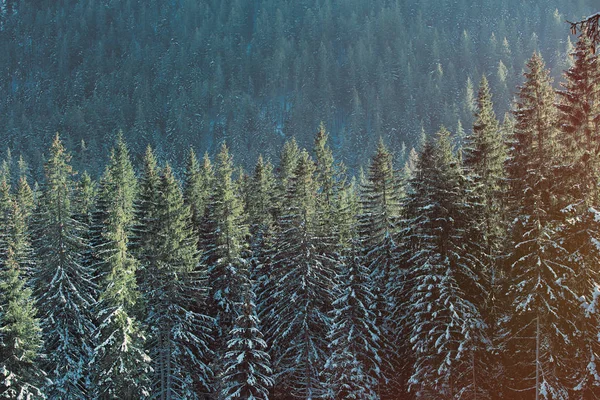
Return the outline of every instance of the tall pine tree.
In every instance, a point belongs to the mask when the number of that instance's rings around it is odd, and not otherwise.
[[[552,81],[540,56],[535,54],[527,64],[526,81],[520,89],[515,113],[516,123],[510,160],[508,165],[511,202],[516,219],[511,230],[512,245],[509,260],[507,292],[509,304],[505,321],[506,335],[505,351],[508,363],[506,369],[511,380],[508,385],[514,392],[507,394],[518,398],[543,398],[566,399],[576,355],[573,345],[577,318],[575,297],[571,289],[567,286],[572,274],[568,261],[568,255],[559,238],[561,205],[558,196],[560,189],[554,177],[558,171],[556,155],[560,153],[557,138],[557,117],[554,92],[551,85]]]
[[[74,399],[84,399],[89,398],[87,379],[88,364],[92,353],[94,325],[91,312],[95,304],[96,289],[91,279],[91,270],[82,264],[83,255],[87,245],[82,239],[86,228],[73,217],[73,171],[69,163],[70,157],[57,134],[50,149],[49,157],[45,165],[46,179],[44,189],[35,213],[34,245],[36,252],[37,263],[33,284],[39,308],[47,357],[44,363],[51,382],[45,391],[49,398]]]

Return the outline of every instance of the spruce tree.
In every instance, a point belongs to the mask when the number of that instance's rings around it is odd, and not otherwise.
[[[206,272],[200,268],[195,236],[191,227],[191,211],[184,203],[182,193],[168,164],[158,178],[155,196],[156,202],[147,209],[138,209],[137,217],[148,225],[141,224],[140,230],[143,234],[142,248],[153,248],[151,256],[144,259],[143,286],[145,290],[146,324],[149,329],[148,347],[153,371],[150,377],[150,390],[153,396],[164,399],[197,399],[201,390],[206,393],[210,387],[212,372],[204,360],[209,358],[211,351],[209,347],[212,322],[208,316],[195,312],[206,299]],[[152,154],[147,152],[146,173],[142,180],[142,190],[149,190],[149,182],[154,179],[156,170]]]
[[[252,269],[250,275],[256,286],[255,290],[257,299],[257,313],[261,315],[265,299],[269,299],[269,292],[273,287],[273,283],[270,278],[272,271],[272,260],[274,249],[274,235],[275,231],[274,208],[276,183],[273,172],[273,168],[270,162],[265,162],[260,155],[249,183],[246,204],[246,210],[248,217],[249,229],[251,237],[250,246],[252,257]]]
[[[332,321],[328,336],[330,355],[325,366],[325,371],[327,378],[328,396],[333,399],[379,399],[377,388],[381,373],[381,333],[376,323],[375,313],[371,307],[375,302],[375,297],[372,291],[372,282],[369,269],[365,266],[359,242],[356,237],[352,242],[350,250],[341,258],[344,263],[343,268],[336,280],[336,285],[334,292],[336,297],[333,303]]]
[[[25,233],[25,215],[18,203],[13,202],[9,224],[10,228],[10,237],[6,253],[0,261],[0,397],[15,399],[44,398],[43,388],[45,381],[45,374],[40,366],[43,343],[41,327],[31,289],[26,286],[26,275],[22,273],[24,261],[30,260],[30,250],[27,237]]]
[[[102,273],[100,281],[101,291],[96,309],[99,325],[95,335],[97,344],[92,362],[95,368],[94,384],[95,394],[98,398],[139,398],[148,396],[147,381],[150,360],[145,350],[145,337],[141,324],[135,317],[136,305],[140,296],[137,289],[136,274],[137,262],[128,249],[129,236],[134,216],[134,199],[136,192],[136,181],[126,145],[120,135],[116,145],[112,151],[110,161],[103,178],[103,183],[100,195],[99,209],[104,217],[101,221],[101,239],[94,250],[99,258],[98,268]]]
[[[479,285],[463,288],[468,299],[479,307],[489,329],[489,336],[493,341],[489,352],[482,348],[478,357],[486,357],[485,367],[490,376],[501,375],[500,361],[497,356],[499,343],[498,321],[501,317],[497,301],[500,297],[501,289],[500,285],[504,278],[501,263],[503,255],[506,226],[506,217],[502,198],[505,191],[505,174],[504,165],[507,155],[507,151],[503,135],[493,109],[492,97],[487,80],[484,75],[481,81],[476,103],[473,130],[466,138],[462,152],[469,192],[466,200],[470,207],[469,220],[465,234],[467,246],[464,257],[468,258],[473,271],[478,277]],[[496,389],[490,393],[498,393]]]
[[[192,221],[194,229],[200,234],[201,230],[206,218],[206,214],[211,195],[213,182],[213,175],[212,166],[208,154],[205,154],[202,166],[199,164],[195,152],[190,147],[185,171],[184,184],[184,195],[185,203],[190,206],[192,214]]]
[[[215,320],[215,335],[217,352],[223,351],[225,347],[225,336],[232,328],[237,317],[235,304],[241,301],[241,290],[249,278],[249,270],[247,258],[247,229],[243,207],[243,202],[232,176],[234,167],[232,158],[226,145],[223,144],[217,158],[217,166],[214,192],[209,207],[209,215],[210,223],[214,228],[211,239],[205,252],[205,259],[209,262],[208,267],[210,286],[209,304],[211,315]],[[218,354],[217,360],[223,355]]]
[[[51,382],[45,390],[48,398],[75,399],[89,399],[87,384],[87,370],[93,346],[93,332],[95,328],[91,314],[95,301],[96,288],[91,279],[91,271],[82,262],[86,244],[82,239],[85,230],[81,223],[73,218],[73,197],[74,185],[72,180],[73,170],[69,164],[70,158],[57,133],[50,149],[49,157],[45,165],[46,180],[43,192],[35,213],[34,245],[37,261],[33,284],[39,308],[45,346],[44,351],[47,355],[44,365]]]
[[[269,388],[273,386],[272,372],[269,355],[266,351],[267,344],[264,340],[259,327],[259,322],[256,312],[254,293],[251,285],[246,284],[242,291],[241,301],[235,306],[238,308],[236,321],[226,337],[226,349],[224,353],[222,380],[222,388],[219,398],[225,400],[243,399],[268,400],[269,396]]]
[[[505,395],[541,398],[567,398],[576,354],[573,343],[578,315],[575,310],[576,304],[573,292],[568,286],[572,272],[568,262],[568,255],[559,238],[561,205],[558,196],[561,187],[554,177],[558,170],[556,155],[560,152],[557,139],[557,117],[552,81],[540,56],[535,54],[527,64],[526,81],[520,89],[515,113],[516,123],[510,160],[508,165],[511,202],[516,219],[512,227],[507,285],[508,307],[505,320],[506,340],[504,347],[507,360],[506,370],[511,380],[508,385],[515,392]]]
[[[321,252],[321,242],[318,233],[318,222],[315,202],[317,191],[315,179],[315,164],[304,150],[300,155],[296,168],[290,181],[285,203],[286,207],[279,221],[281,231],[276,242],[277,252],[274,257],[273,278],[275,289],[266,303],[264,324],[268,338],[275,373],[278,377],[276,390],[276,394],[306,399],[324,396],[325,390],[321,376],[327,353],[327,345],[326,336],[330,325],[328,310],[332,301],[333,269],[334,261],[329,254]]]
[[[560,140],[566,150],[564,153],[568,167],[561,175],[563,183],[562,198],[565,226],[560,233],[574,272],[569,286],[576,294],[582,307],[577,308],[580,314],[577,320],[578,334],[576,347],[581,361],[577,367],[572,397],[586,399],[600,398],[600,377],[597,373],[600,354],[600,343],[597,336],[600,331],[600,315],[595,311],[597,306],[597,288],[600,283],[600,272],[596,266],[600,260],[600,250],[597,245],[600,234],[599,208],[600,204],[600,192],[598,188],[600,165],[600,130],[600,64],[597,56],[592,51],[592,44],[589,38],[584,34],[579,37],[573,56],[574,64],[565,74],[566,82],[562,84],[563,90],[558,92],[560,99],[558,104],[560,123]]]
[[[435,140],[428,141],[421,154],[406,203],[406,217],[408,224],[406,231],[406,251],[411,255],[410,262],[412,266],[409,273],[408,304],[405,320],[410,325],[410,341],[415,358],[409,383],[411,391],[428,398],[487,397],[491,395],[484,390],[485,382],[478,376],[483,362],[478,357],[477,350],[486,347],[485,324],[476,305],[468,297],[464,287],[477,285],[477,276],[464,257],[465,227],[468,209],[465,203],[465,184],[457,158],[453,153],[449,132],[442,127]]]
[[[403,270],[398,269],[398,248],[397,241],[400,206],[400,192],[399,183],[392,162],[392,155],[381,139],[371,162],[367,177],[360,190],[361,215],[359,217],[359,229],[366,266],[371,272],[375,301],[373,305],[376,319],[376,325],[381,330],[384,359],[382,365],[383,373],[380,387],[392,397],[397,395],[396,390],[402,390],[400,381],[393,385],[388,385],[387,379],[397,374],[399,360],[398,351],[403,349],[399,339],[400,335],[392,333],[399,332],[399,319],[394,317],[392,322],[392,313],[397,314],[401,312],[399,308],[402,303],[401,294],[403,290]]]

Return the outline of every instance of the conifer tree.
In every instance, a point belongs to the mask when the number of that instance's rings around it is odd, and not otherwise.
[[[225,345],[223,341],[226,335],[232,328],[237,317],[235,304],[241,300],[241,290],[249,278],[249,271],[247,259],[247,231],[242,199],[233,180],[233,161],[227,147],[224,143],[217,157],[218,161],[215,179],[215,187],[209,208],[209,215],[210,223],[213,227],[212,238],[205,252],[205,258],[208,262],[209,280],[211,284],[209,300],[211,315],[215,320],[215,328],[216,348],[223,349]]]
[[[273,386],[272,371],[270,365],[270,358],[266,350],[267,345],[260,331],[253,291],[251,285],[246,284],[242,291],[241,301],[235,306],[240,309],[235,313],[238,315],[232,329],[227,333],[226,348],[224,354],[222,384],[220,399],[227,400],[239,399],[268,400],[269,396],[269,388]]]
[[[99,301],[96,308],[99,325],[95,335],[97,344],[92,362],[95,368],[94,384],[95,396],[102,398],[140,398],[148,395],[147,384],[147,376],[150,360],[145,350],[145,336],[141,325],[135,316],[136,306],[140,296],[137,290],[136,274],[137,262],[128,249],[128,239],[134,216],[134,197],[136,193],[136,181],[126,145],[119,135],[104,176],[99,205],[103,218],[100,222],[101,226],[101,239],[97,242],[98,246],[94,249],[99,259],[98,268],[101,272]]]
[[[300,150],[296,141],[294,138],[284,143],[280,156],[280,162],[277,169],[277,176],[278,180],[277,195],[276,197],[277,201],[275,211],[275,217],[277,221],[280,218],[285,208],[284,202],[288,188],[295,172],[296,167],[299,160]]]
[[[277,239],[273,270],[275,289],[266,303],[264,324],[271,348],[271,355],[278,384],[276,393],[283,393],[294,398],[309,398],[322,397],[326,392],[320,376],[326,359],[327,349],[326,337],[329,327],[328,308],[332,301],[333,269],[334,260],[328,254],[320,252],[321,244],[317,232],[315,165],[306,151],[302,151],[290,183],[285,202],[286,207],[279,221],[281,232]]]
[[[249,183],[246,206],[251,237],[250,248],[252,255],[252,269],[250,275],[256,286],[257,308],[257,314],[261,314],[264,301],[270,297],[268,293],[273,287],[273,283],[270,279],[272,266],[272,260],[274,249],[274,207],[276,183],[273,173],[273,168],[270,162],[265,162],[260,155]]]
[[[361,214],[359,218],[359,228],[366,266],[371,272],[375,301],[373,305],[376,319],[376,325],[381,330],[383,354],[385,354],[381,387],[390,392],[390,396],[394,396],[395,386],[388,386],[386,380],[396,374],[397,352],[402,349],[396,341],[400,337],[392,331],[398,331],[398,318],[392,323],[392,313],[401,313],[398,309],[402,303],[401,296],[404,279],[402,270],[398,269],[398,249],[397,240],[400,205],[400,193],[398,179],[393,169],[392,156],[381,139],[369,167],[367,178],[361,188]]]
[[[81,223],[73,218],[73,195],[74,185],[72,179],[73,171],[69,164],[70,158],[57,133],[50,149],[50,154],[45,166],[46,180],[41,199],[35,213],[34,245],[37,261],[33,284],[39,308],[45,346],[44,352],[47,356],[44,363],[51,384],[44,390],[49,398],[73,399],[89,399],[87,384],[87,370],[93,346],[93,336],[94,326],[91,312],[95,304],[96,289],[91,279],[91,271],[81,262],[87,245],[82,239],[84,228]]]
[[[213,175],[212,166],[208,154],[205,154],[202,165],[199,164],[194,150],[190,148],[186,166],[184,182],[184,198],[187,205],[189,205],[192,213],[192,221],[194,229],[200,234],[204,222],[206,218],[206,214],[211,195],[213,182]]]
[[[332,321],[328,337],[330,355],[325,366],[328,390],[328,396],[333,399],[380,399],[377,390],[381,373],[381,334],[379,328],[375,323],[375,314],[371,307],[376,300],[371,290],[372,284],[370,272],[364,264],[359,242],[356,237],[352,242],[350,250],[343,257],[343,268],[336,280],[336,286],[334,292],[336,297],[333,303]]]
[[[510,247],[507,292],[509,305],[505,321],[506,336],[505,353],[508,363],[506,369],[511,380],[508,384],[515,396],[542,398],[567,398],[570,378],[576,352],[573,347],[573,340],[576,329],[574,324],[578,317],[574,309],[576,302],[572,291],[567,285],[573,272],[567,261],[568,255],[558,236],[560,225],[560,202],[557,195],[560,191],[554,176],[558,172],[556,156],[560,151],[557,140],[557,119],[552,81],[540,56],[535,54],[527,64],[526,81],[520,89],[515,113],[516,123],[510,161],[508,167],[513,213],[516,217],[511,233],[512,242]]]
[[[406,243],[412,267],[409,274],[408,307],[405,317],[410,327],[410,341],[415,357],[409,389],[419,396],[441,398],[470,398],[491,396],[484,389],[484,381],[478,375],[483,361],[477,357],[477,351],[486,346],[485,324],[475,304],[470,301],[464,288],[466,283],[476,282],[466,286],[476,285],[478,277],[464,258],[465,224],[468,209],[465,203],[465,187],[459,163],[452,151],[449,132],[442,127],[435,140],[428,141],[421,154],[406,203],[406,217],[408,221],[406,232]]]
[[[592,51],[592,43],[584,33],[578,40],[573,56],[573,66],[565,73],[566,81],[563,85],[563,90],[558,92],[560,99],[558,103],[561,135],[560,140],[566,149],[564,153],[568,167],[561,176],[564,187],[569,189],[561,192],[565,225],[560,233],[574,270],[569,286],[576,294],[582,307],[577,308],[580,315],[576,320],[578,329],[577,345],[580,362],[577,368],[572,397],[586,399],[600,398],[600,377],[597,373],[600,354],[600,343],[597,336],[600,331],[600,315],[596,312],[597,288],[600,283],[600,272],[596,266],[600,260],[600,250],[597,245],[600,234],[600,224],[598,211],[600,203],[600,192],[598,188],[600,164],[600,131],[600,64],[597,57]]]
[[[468,259],[472,270],[478,277],[479,286],[462,284],[467,299],[478,306],[489,329],[488,337],[494,342],[488,352],[483,348],[477,356],[488,358],[483,365],[488,373],[501,375],[500,361],[497,356],[499,343],[498,321],[501,316],[497,299],[501,298],[500,294],[501,290],[500,284],[503,279],[501,265],[506,227],[506,217],[502,198],[505,191],[505,176],[504,165],[507,155],[505,140],[494,112],[491,92],[485,75],[481,81],[476,103],[473,130],[466,138],[462,152],[469,193],[466,201],[470,207],[465,235],[467,247],[464,251],[464,257]],[[496,389],[490,393],[497,393]]]
[[[41,328],[31,289],[26,286],[26,275],[22,273],[24,261],[30,261],[31,252],[25,230],[25,215],[17,202],[13,202],[11,215],[9,220],[10,232],[9,241],[6,254],[1,260],[0,271],[0,397],[15,399],[44,398],[43,388],[45,379],[45,374],[40,366],[43,343]]]
[[[135,223],[132,229],[132,236],[131,247],[139,263],[137,270],[137,279],[140,292],[147,293],[150,289],[147,285],[152,281],[148,271],[156,267],[157,257],[158,259],[157,249],[153,242],[156,233],[160,227],[158,224],[160,177],[156,159],[152,150],[148,145],[145,154],[142,173],[139,181],[137,197],[134,204]],[[144,319],[148,316],[140,309],[140,316]],[[145,303],[146,298],[142,299]]]
[[[156,181],[155,203],[138,210],[137,216],[142,223],[140,230],[143,234],[142,248],[153,248],[151,256],[144,259],[145,264],[142,279],[146,297],[146,324],[150,330],[148,344],[153,371],[150,377],[150,392],[159,398],[195,399],[199,397],[199,390],[208,392],[213,372],[203,360],[208,359],[211,352],[209,348],[211,325],[210,318],[196,311],[206,298],[205,273],[200,268],[195,236],[191,227],[191,211],[184,203],[181,191],[170,167],[165,167],[161,175],[157,176],[153,157],[150,150],[147,154],[145,173],[141,181],[141,192],[148,191]],[[151,193],[146,192],[147,200]]]

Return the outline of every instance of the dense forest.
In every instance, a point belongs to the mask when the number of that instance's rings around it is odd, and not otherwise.
[[[441,126],[399,165],[383,137],[355,178],[335,156],[325,123],[320,125],[307,149],[291,138],[282,145],[275,165],[261,155],[249,172],[238,165],[224,142],[215,157],[198,155],[189,147],[180,180],[168,161],[149,146],[139,165],[132,159],[124,135],[118,134],[100,179],[75,171],[72,156],[56,133],[44,163],[44,180],[34,185],[26,160],[5,158],[0,175],[0,397],[26,399],[320,399],[599,399],[600,299],[600,61],[585,29],[577,39],[558,90],[538,51],[529,57],[511,112],[500,123],[487,77],[481,79],[474,99],[472,125],[459,134]]]
[[[522,68],[535,49],[540,52],[556,75],[568,67],[568,54],[573,50],[565,20],[576,20],[597,10],[596,0],[478,0],[343,0],[184,0],[162,1],[68,0],[52,1],[0,0],[0,131],[15,155],[24,154],[37,178],[43,176],[43,153],[56,132],[60,133],[77,169],[88,171],[96,179],[101,173],[117,130],[126,132],[133,155],[139,163],[147,144],[177,169],[182,168],[189,143],[214,155],[225,140],[240,163],[249,169],[260,153],[274,159],[285,140],[295,137],[301,147],[310,147],[314,130],[322,120],[327,126],[334,152],[354,173],[367,162],[381,136],[393,148],[398,164],[403,163],[411,148],[418,145],[423,132],[434,132],[441,124],[460,132],[472,125],[473,101],[481,75],[488,75],[501,121],[510,107],[516,85],[521,83]]]

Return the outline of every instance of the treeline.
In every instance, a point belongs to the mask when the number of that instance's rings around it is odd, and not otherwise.
[[[275,159],[285,140],[295,137],[301,147],[311,147],[312,131],[323,120],[328,128],[333,149],[352,171],[357,172],[375,150],[378,137],[383,137],[403,164],[403,142],[407,152],[418,143],[421,131],[433,132],[442,124],[457,131],[472,126],[472,105],[480,75],[487,74],[495,96],[498,116],[507,112],[525,61],[537,49],[556,72],[567,68],[571,45],[565,20],[577,20],[596,11],[596,0],[553,0],[535,1],[503,0],[411,0],[348,0],[344,1],[322,0],[194,0],[160,1],[67,0],[53,1],[0,0],[0,125],[5,144],[16,153],[26,154],[35,177],[43,177],[41,155],[56,132],[60,131],[77,169],[87,168],[92,177],[101,176],[115,131],[126,130],[133,156],[141,158],[148,143],[160,158],[168,161],[177,169],[183,168],[186,151],[190,144],[216,154],[221,142],[227,141],[239,163],[250,169],[259,154]]]
[[[394,166],[392,154],[381,139],[368,165],[356,179],[347,177],[344,166],[335,160],[322,124],[310,152],[291,140],[284,144],[276,167],[261,157],[250,174],[235,166],[226,144],[213,161],[206,155],[201,162],[190,149],[181,184],[169,164],[160,162],[149,146],[139,173],[135,173],[123,136],[118,137],[102,178],[97,183],[85,173],[76,176],[66,149],[57,134],[45,163],[45,182],[31,189],[23,160],[17,173],[6,161],[0,181],[0,396],[11,398],[86,399],[92,398],[229,399],[397,399],[402,398],[591,399],[600,397],[597,360],[600,353],[598,300],[600,241],[599,173],[600,169],[600,67],[591,42],[582,35],[573,54],[573,62],[558,94],[540,56],[536,52],[526,65],[525,82],[519,89],[512,117],[501,125],[497,120],[487,79],[481,79],[473,125],[457,147],[456,137],[443,127],[426,141],[401,169]]]

